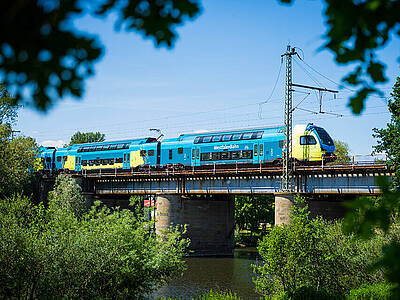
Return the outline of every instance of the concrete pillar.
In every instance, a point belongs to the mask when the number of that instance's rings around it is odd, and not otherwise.
[[[291,207],[295,204],[293,204],[294,195],[296,194],[290,193],[279,193],[275,194],[275,225],[277,225],[288,224],[289,222]]]
[[[334,196],[322,198],[314,197],[307,197],[306,200],[310,214],[309,216],[312,218],[319,216],[323,217],[324,219],[331,220],[339,219],[344,217],[346,213],[346,208],[342,204],[344,200],[340,195],[334,195]],[[294,204],[294,198],[296,194],[292,193],[276,193],[275,196],[275,225],[287,224],[289,223],[290,213],[291,209]]]
[[[223,255],[232,256],[234,247],[234,198],[229,195],[224,195],[181,197],[178,195],[170,194],[166,195],[164,194],[157,197],[157,215],[156,230],[157,234],[161,234],[163,229],[167,229],[172,224],[187,224],[187,230],[186,237],[190,238],[191,244],[189,250],[194,251],[189,255],[196,256],[206,256]]]

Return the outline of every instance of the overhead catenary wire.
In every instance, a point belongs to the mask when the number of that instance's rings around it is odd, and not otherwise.
[[[277,77],[274,84],[273,88],[270,95],[269,96],[266,100],[260,103],[259,104],[259,110],[258,115],[261,120],[262,110],[262,106],[268,102],[272,97],[276,88],[277,84],[279,80],[283,63],[282,59],[281,61]]]

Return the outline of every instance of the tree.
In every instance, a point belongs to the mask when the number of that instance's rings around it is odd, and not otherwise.
[[[351,160],[349,156],[349,146],[347,143],[337,140],[334,141],[335,147],[335,154],[337,157],[335,163],[344,164],[348,164]]]
[[[254,267],[257,277],[255,281],[257,291],[265,295],[275,295],[282,292],[287,293],[286,299],[327,299],[327,295],[333,300],[335,296],[342,296],[346,291],[358,287],[364,283],[378,282],[382,280],[382,273],[378,270],[371,274],[368,271],[368,264],[374,261],[380,254],[380,248],[386,240],[381,236],[377,236],[373,241],[366,242],[357,240],[352,236],[347,236],[342,233],[340,223],[331,223],[319,217],[310,219],[307,207],[302,199],[296,199],[296,203],[291,212],[290,223],[282,226],[275,226],[259,245],[258,250],[263,260],[263,265]],[[296,297],[294,296],[308,289],[308,294],[314,290],[314,297]]]
[[[391,114],[391,121],[387,124],[387,128],[381,129],[376,128],[373,130],[375,134],[373,136],[378,139],[377,142],[377,146],[374,147],[376,152],[385,152],[387,156],[388,160],[388,166],[394,170],[395,174],[394,178],[393,183],[396,188],[400,188],[400,77],[398,77],[391,93],[392,99],[388,103],[388,108]]]
[[[273,223],[274,217],[274,209],[273,204],[274,200],[273,196],[267,195],[258,195],[244,196],[236,195],[235,198],[235,223],[239,231],[246,230],[250,230],[251,235],[260,231],[259,228],[261,222],[269,223]]]
[[[8,91],[2,83],[0,81],[0,125],[4,124],[8,124],[12,125],[16,120],[17,119],[19,106],[14,103],[14,99],[11,96]]]
[[[392,91],[392,95],[393,99],[389,101],[389,110],[391,113],[391,122],[387,124],[387,128],[383,129],[374,129],[374,137],[378,138],[378,144],[374,149],[378,151],[386,152],[388,159],[388,163],[395,174],[391,183],[386,179],[382,177],[377,177],[377,182],[382,192],[382,196],[377,199],[369,197],[361,197],[347,204],[351,211],[346,216],[344,222],[346,232],[351,233],[355,233],[360,237],[366,239],[372,239],[379,230],[388,234],[394,227],[399,234],[400,220],[400,140],[399,136],[400,130],[400,77],[398,77]],[[400,236],[399,235],[390,237],[390,244],[382,248],[383,256],[373,267],[379,267],[384,269],[387,281],[394,284],[393,290],[395,297],[400,298],[400,262],[398,258],[400,254]]]
[[[78,131],[72,136],[69,145],[79,144],[97,142],[101,142],[105,140],[105,134],[101,134],[100,132],[92,132],[82,133]]]
[[[103,18],[112,13],[116,13],[118,17],[115,25],[118,30],[135,31],[153,39],[157,45],[171,47],[177,36],[175,27],[188,19],[192,19],[199,14],[200,9],[198,4],[190,0],[170,0],[150,1],[130,0],[126,1],[118,0],[91,1],[87,0],[75,0],[65,1],[16,0],[14,1],[0,1],[0,26],[4,29],[0,37],[0,72],[3,73],[5,86],[15,86],[15,103],[27,103],[41,110],[46,110],[58,99],[70,95],[81,98],[83,92],[85,79],[93,74],[94,64],[101,56],[103,52],[103,47],[95,36],[76,30],[73,23],[74,19],[90,14],[99,18]]]
[[[335,57],[336,63],[343,64],[356,63],[355,70],[342,79],[344,83],[358,87],[358,91],[354,96],[350,98],[349,105],[352,109],[353,113],[358,114],[362,112],[366,98],[373,93],[382,94],[375,85],[381,83],[388,82],[385,73],[385,65],[376,58],[375,51],[385,46],[391,39],[392,33],[396,39],[400,34],[399,27],[400,17],[397,11],[400,11],[400,0],[364,0],[330,1],[326,0],[326,11],[325,9],[326,22],[328,29],[325,37],[327,41],[322,47],[331,50]],[[279,0],[283,3],[291,3],[295,0]]]
[[[97,203],[89,212],[77,218],[68,207],[58,207],[50,201],[49,208],[45,209],[43,205],[34,206],[29,198],[16,195],[10,198],[0,200],[0,298],[31,299],[66,298],[93,299],[146,299],[154,289],[164,284],[174,275],[180,274],[186,268],[182,258],[189,243],[187,239],[182,239],[180,231],[173,227],[164,236],[157,236],[148,229],[152,227],[140,217],[135,217],[131,211],[115,209],[111,211]]]
[[[54,190],[49,193],[49,202],[54,206],[53,209],[67,210],[73,213],[75,217],[80,217],[84,214],[87,213],[90,207],[88,200],[80,193],[82,192],[81,188],[72,177],[66,176],[61,174],[56,178]]]
[[[28,186],[33,178],[31,172],[35,167],[35,162],[37,147],[35,140],[29,137],[24,137],[22,136],[12,139],[12,130],[10,125],[6,124],[4,125],[0,125],[0,198],[11,195],[17,192],[23,192],[24,189],[29,192]]]

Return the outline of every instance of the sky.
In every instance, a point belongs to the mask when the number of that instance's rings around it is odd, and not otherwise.
[[[337,65],[331,52],[321,49],[326,31],[323,2],[315,0],[298,0],[291,6],[283,5],[275,1],[241,1],[237,0],[225,1],[202,0],[202,14],[193,21],[188,21],[182,26],[177,27],[178,38],[172,49],[156,47],[153,41],[135,32],[116,32],[114,28],[115,16],[111,16],[106,19],[97,19],[87,16],[74,21],[75,28],[97,35],[105,48],[105,54],[95,66],[95,75],[86,81],[85,93],[80,100],[69,98],[60,100],[45,114],[28,107],[21,109],[16,127],[24,135],[34,137],[39,144],[59,146],[69,142],[70,138],[76,131],[105,133],[107,140],[155,136],[149,128],[159,128],[166,137],[175,137],[183,133],[257,127],[283,124],[284,114],[284,89],[285,65],[281,63],[281,56],[289,44],[297,49],[303,61],[297,58],[293,62],[293,82],[338,90],[337,95],[324,93],[322,100],[322,114],[311,113],[319,111],[318,96],[313,92],[297,89],[293,94],[294,124],[314,123],[325,128],[333,138],[348,143],[351,153],[355,155],[369,154],[376,142],[372,135],[372,129],[385,127],[390,118],[386,103],[395,80],[399,73],[400,42],[398,38],[392,40],[388,46],[378,51],[378,56],[387,66],[386,72],[389,82],[380,86],[386,97],[370,97],[362,116],[354,116],[347,106],[348,100],[353,93],[352,89],[339,87],[340,80],[352,69],[351,65]]]

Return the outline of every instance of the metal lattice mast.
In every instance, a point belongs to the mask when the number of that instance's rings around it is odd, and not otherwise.
[[[284,124],[284,147],[282,155],[283,159],[282,189],[284,191],[291,191],[292,187],[291,182],[293,172],[293,168],[291,159],[292,153],[292,56],[296,54],[295,49],[287,45],[287,52],[281,55],[282,59],[284,56],[286,59],[286,70],[285,91]]]

